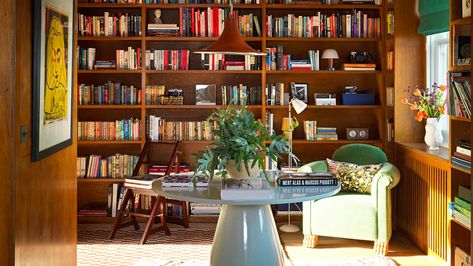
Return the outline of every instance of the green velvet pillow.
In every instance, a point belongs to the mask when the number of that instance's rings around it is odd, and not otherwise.
[[[377,172],[380,170],[383,164],[363,165],[358,165],[344,162],[340,162],[329,159],[326,159],[327,164],[329,172],[335,176],[339,181],[341,185],[341,190],[345,191],[363,193],[370,193],[372,181]]]

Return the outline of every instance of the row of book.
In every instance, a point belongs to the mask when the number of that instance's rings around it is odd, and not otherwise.
[[[277,83],[267,84],[266,87],[266,104],[269,105],[273,106],[280,105],[288,105],[289,101],[289,94],[285,92],[285,85],[282,81]]]
[[[387,35],[389,36],[393,36],[394,34],[394,12],[393,10],[389,10],[388,12],[387,10]]]
[[[146,69],[151,70],[189,70],[189,64],[190,50],[178,49],[180,50],[146,50],[145,55],[145,65]]]
[[[146,119],[146,126],[147,138],[154,141],[198,140],[200,141],[207,140],[213,140],[214,138],[211,132],[216,128],[216,124],[208,121],[169,121],[159,116],[149,115]]]
[[[106,141],[117,140],[121,141],[128,140],[141,140],[141,121],[138,119],[127,119],[112,121],[78,121],[78,140],[108,140]]]
[[[79,105],[130,105],[141,104],[142,93],[140,89],[132,85],[130,86],[124,85],[119,82],[108,81],[108,82],[102,85],[94,85],[80,84],[78,88],[78,95]]]
[[[257,86],[249,86],[240,84],[238,85],[224,85],[220,86],[221,92],[222,101],[222,105],[228,105],[232,104],[237,105],[241,105],[245,104],[250,105],[261,105],[261,87]]]
[[[449,212],[451,217],[458,222],[469,228],[471,227],[471,191],[469,188],[459,185],[458,190],[458,194],[454,198],[454,202],[449,204]]]
[[[295,16],[293,13],[283,17],[275,17],[272,15],[267,15],[266,20],[266,29],[267,37],[314,37],[337,38],[379,38],[381,35],[381,26],[379,18],[369,18],[367,13],[361,11],[353,10],[352,14],[333,14],[329,15],[319,12],[313,16]]]
[[[231,4],[229,3],[238,4],[258,4],[263,3],[259,0],[238,0],[234,1],[228,0],[145,0],[146,5],[147,4]]]
[[[89,70],[96,69],[107,69],[130,70],[137,70],[141,69],[141,48],[136,48],[128,47],[127,50],[116,50],[116,60],[96,60],[96,48],[85,48],[79,47],[79,69]]]
[[[450,115],[462,117],[471,118],[471,90],[470,75],[464,75],[461,73],[450,73],[450,84],[449,103]]]
[[[155,24],[149,23],[147,26],[147,36],[165,37],[178,36],[179,36],[180,28],[177,24]]]
[[[342,3],[341,0],[266,0],[267,5],[268,4],[312,4],[316,5],[318,4],[329,5],[333,5],[337,4]],[[382,0],[374,0],[370,3],[377,5],[380,5],[382,2]],[[369,2],[371,1],[352,1],[357,3],[362,2]]]
[[[135,166],[138,160],[138,156],[136,156],[125,154],[117,154],[105,157],[98,155],[82,156],[77,158],[77,178],[122,178],[127,177],[132,175]]]
[[[227,60],[225,54],[201,54],[201,66],[203,70],[261,70],[262,62],[261,57],[250,55],[243,55],[244,60],[242,61]]]
[[[238,4],[260,4],[263,3],[259,0],[239,0],[235,1],[225,0],[144,0],[144,4],[231,4],[229,3]],[[89,3],[114,3],[125,4],[123,3],[132,4],[139,4],[143,3],[143,0],[88,0]],[[266,0],[266,3],[271,4],[288,4],[307,3],[307,1],[291,0]],[[339,0],[312,0],[308,3],[321,4],[335,4],[339,3]],[[374,0],[372,4],[380,5],[382,2],[382,0]],[[388,0],[388,2],[392,2],[392,0]]]
[[[317,121],[304,121],[304,131],[306,140],[322,141],[325,140],[338,140],[337,129],[333,127],[318,127],[317,125]]]
[[[141,36],[142,33],[141,28],[141,16],[137,15],[133,15],[126,13],[111,14],[110,12],[106,11],[103,16],[89,16],[82,14],[78,13],[78,25],[79,29],[78,31],[81,36],[118,36],[122,37],[135,36]]]
[[[142,2],[142,0],[88,0],[88,3],[107,3],[124,4],[141,4]]]
[[[210,7],[206,8],[181,8],[181,26],[180,35],[186,37],[219,37],[223,31],[225,19],[230,16],[230,10],[227,8]],[[241,36],[248,37],[261,36],[261,30],[259,20],[257,16],[251,13],[249,14],[240,15],[238,10],[233,11],[233,16],[238,19],[238,24]]]
[[[456,166],[464,169],[469,170],[471,169],[471,143],[465,140],[460,140],[459,144],[456,146],[453,154],[451,157],[452,162],[451,163]]]
[[[266,48],[266,69],[269,70],[320,70],[320,55],[319,50],[308,50],[308,60],[296,60],[292,58],[290,54],[286,55],[284,53],[284,48],[281,44],[276,47]]]

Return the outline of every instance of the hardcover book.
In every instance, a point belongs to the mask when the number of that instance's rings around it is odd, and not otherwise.
[[[221,198],[225,200],[264,199],[271,197],[270,189],[269,185],[267,181],[263,179],[248,179],[228,178],[222,182]]]
[[[279,186],[333,186],[338,185],[338,180],[332,174],[328,173],[319,173],[292,173],[285,175],[281,176],[278,182]]]

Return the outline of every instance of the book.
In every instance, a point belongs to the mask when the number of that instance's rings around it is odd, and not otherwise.
[[[139,176],[127,177],[125,180],[125,186],[129,185],[130,184],[150,185],[156,180],[159,178],[154,175],[141,175],[143,176]]]
[[[216,105],[216,85],[214,84],[209,84],[203,85],[205,84],[199,85],[200,84],[196,85],[196,105]]]
[[[221,198],[225,200],[247,200],[262,199],[266,199],[271,197],[271,193],[269,185],[267,181],[263,179],[244,179],[232,178],[228,178],[222,182]]]
[[[457,146],[456,148],[456,152],[457,152],[464,155],[469,156],[471,156],[471,150],[469,149],[464,148],[460,146]]]
[[[183,174],[179,175],[175,174],[177,175],[165,176],[164,176],[162,184],[163,187],[191,187],[195,186],[193,181],[194,175],[192,174]],[[195,176],[196,181],[195,184],[196,187],[207,187],[208,185],[208,178],[202,175],[197,175],[199,176]]]
[[[281,186],[331,186],[338,185],[338,179],[333,176],[332,174],[328,173],[321,172],[309,173],[302,173],[298,172],[296,173],[291,173],[285,174],[284,172],[280,178],[279,177],[278,184]]]
[[[471,199],[471,191],[470,189],[465,187],[461,185],[459,185],[458,192],[458,197],[463,200],[470,203]]]

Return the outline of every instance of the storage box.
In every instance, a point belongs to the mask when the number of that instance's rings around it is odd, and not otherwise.
[[[471,260],[470,256],[466,252],[461,249],[457,247],[455,247],[455,252],[454,265],[457,266],[471,266]]]
[[[372,93],[342,93],[341,96],[343,105],[374,105],[375,103],[375,95]]]

